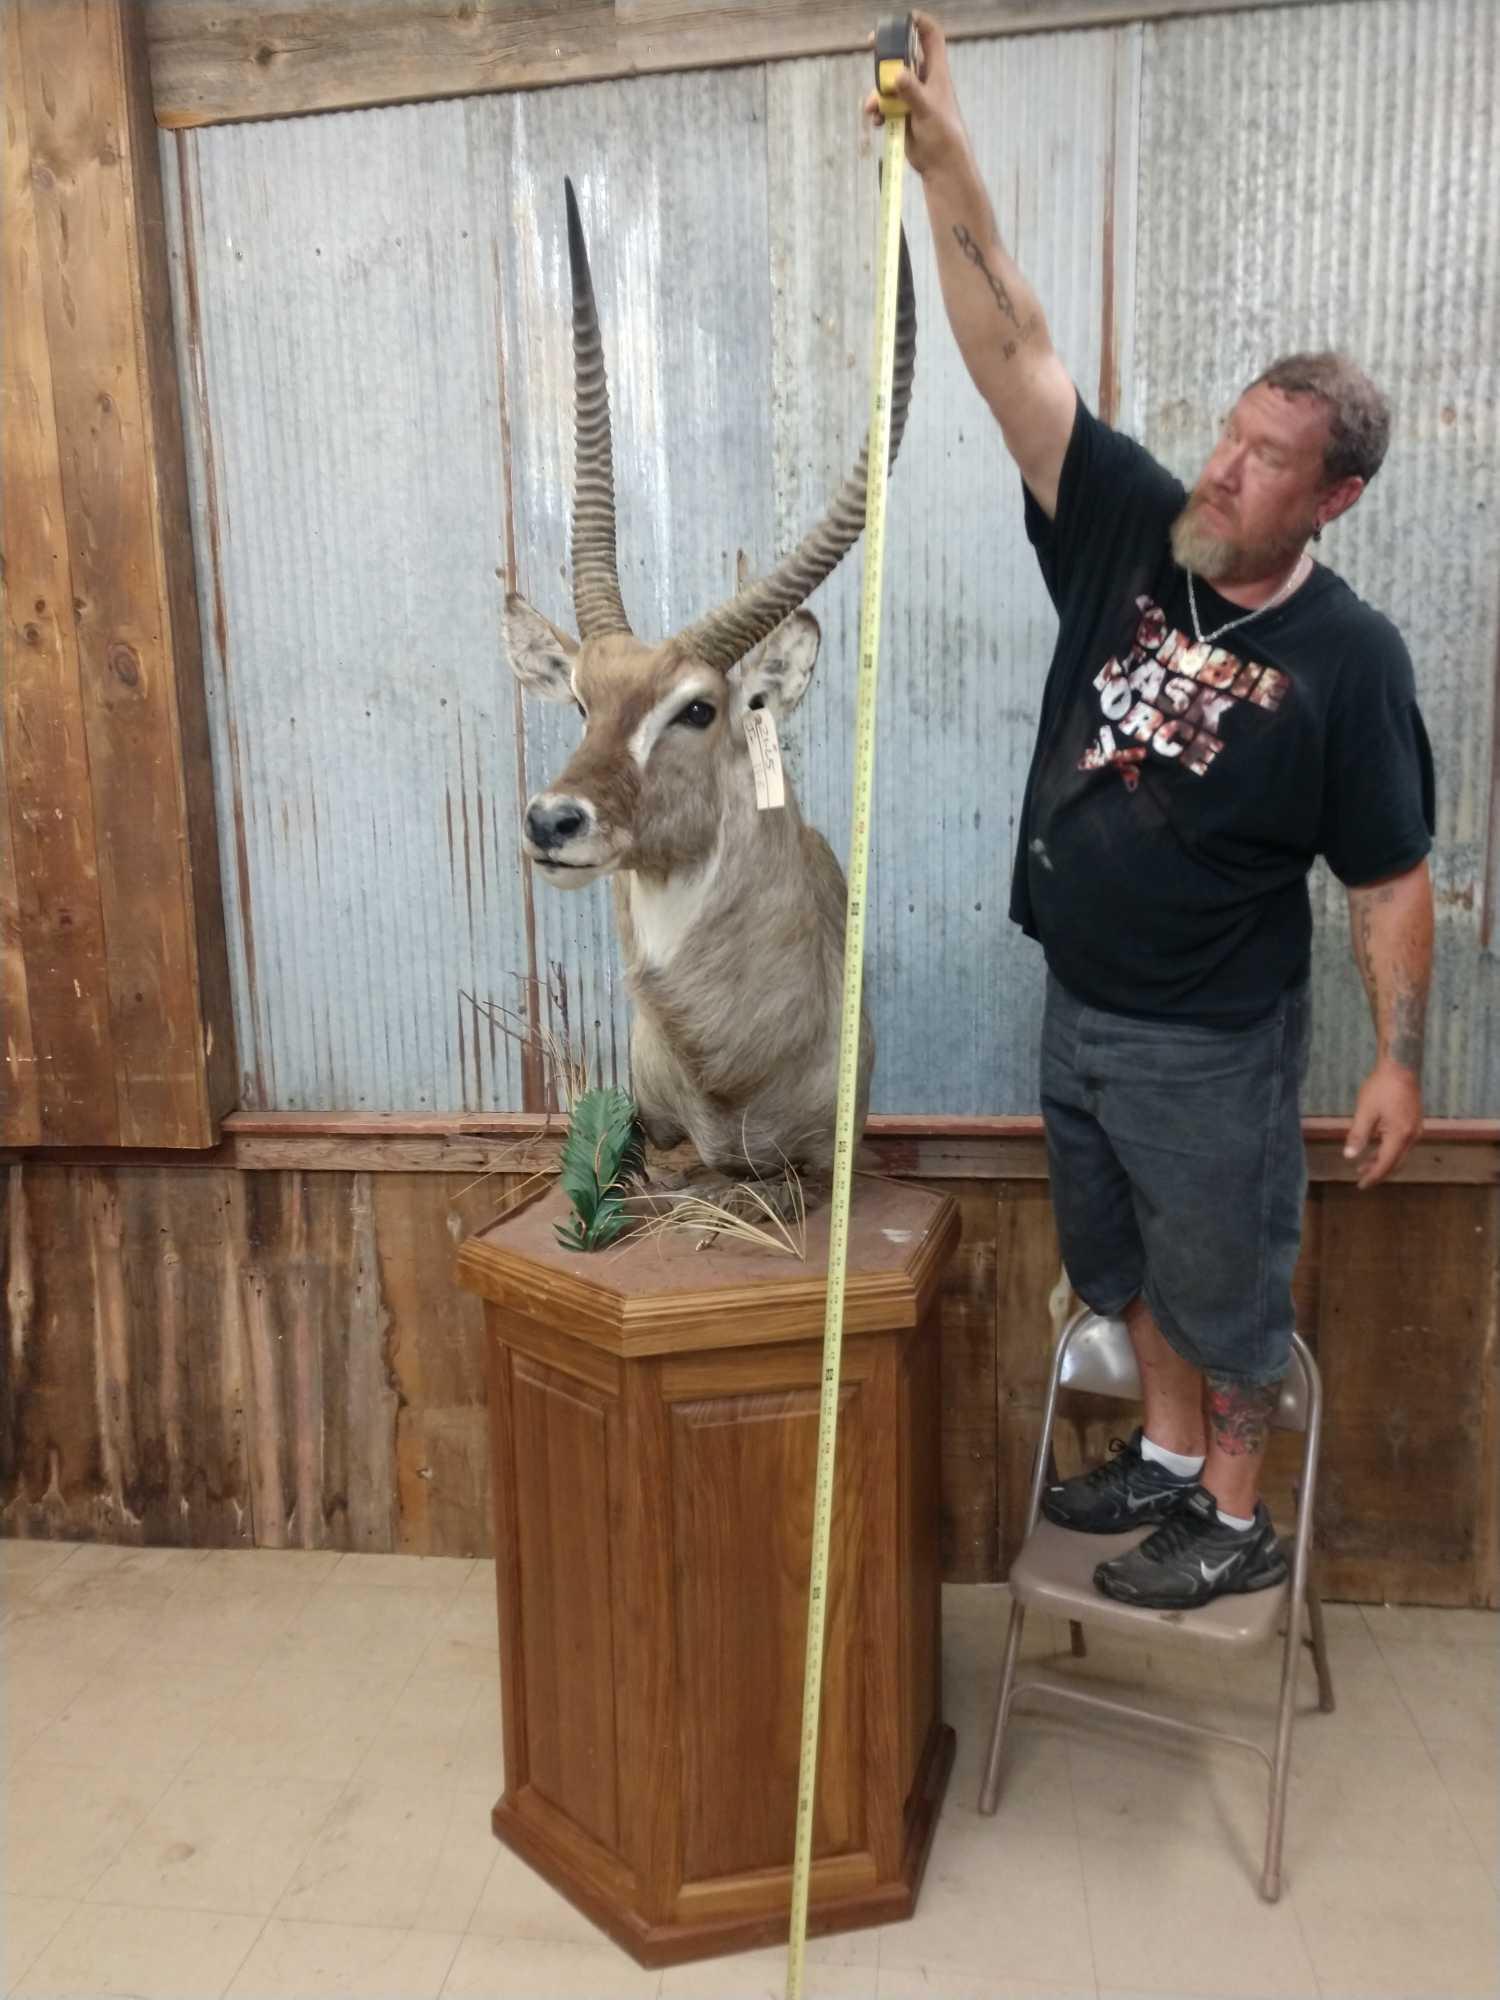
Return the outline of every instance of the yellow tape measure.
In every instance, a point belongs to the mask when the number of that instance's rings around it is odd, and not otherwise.
[[[897,68],[904,63],[919,73],[920,47],[911,17],[882,23],[876,34],[876,80],[886,121],[879,213],[876,302],[857,692],[852,824],[847,873],[847,904],[836,1121],[802,1726],[786,2000],[802,2000],[826,1618],[828,1574],[858,1081],[863,961],[873,795],[876,709],[896,319],[902,188],[905,167],[906,105],[888,94]]]

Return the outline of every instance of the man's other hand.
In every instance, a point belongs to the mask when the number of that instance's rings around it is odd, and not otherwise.
[[[1411,1070],[1387,1058],[1376,1063],[1359,1091],[1352,1124],[1344,1147],[1344,1159],[1359,1162],[1356,1178],[1360,1190],[1377,1185],[1399,1166],[1422,1131],[1423,1117],[1420,1081]]]

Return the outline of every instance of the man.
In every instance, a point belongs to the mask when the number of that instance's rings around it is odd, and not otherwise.
[[[1308,1037],[1309,867],[1320,852],[1348,890],[1354,951],[1374,1016],[1378,1056],[1360,1091],[1345,1150],[1367,1188],[1397,1167],[1421,1128],[1420,1073],[1432,937],[1432,766],[1408,657],[1398,633],[1307,550],[1375,476],[1389,439],[1389,409],[1367,376],[1338,355],[1293,356],[1272,366],[1240,396],[1191,495],[1144,451],[1088,413],[1050,340],[1042,306],[1001,242],[957,104],[941,29],[921,13],[922,79],[901,71],[911,165],[921,175],[947,313],[965,362],[1023,476],[1027,530],[1061,619],[1019,829],[1011,917],[1043,945],[1049,970],[1040,1073],[1053,1199],[1066,1268],[1077,1293],[1099,1313],[1125,1317],[1144,1383],[1144,1426],[1104,1464],[1046,1491],[1049,1519],[1088,1533],[1157,1524],[1141,1546],[1096,1568],[1101,1591],[1136,1604],[1179,1609],[1277,1583],[1287,1572],[1259,1487],[1268,1427],[1288,1360],[1305,1180],[1299,1099]]]

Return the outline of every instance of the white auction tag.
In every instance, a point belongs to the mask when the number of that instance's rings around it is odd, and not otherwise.
[[[769,708],[757,709],[746,709],[744,717],[746,739],[753,769],[757,808],[762,811],[784,807],[785,789],[779,741],[774,716]]]

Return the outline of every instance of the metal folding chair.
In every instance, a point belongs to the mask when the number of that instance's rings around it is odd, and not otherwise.
[[[1305,1601],[1322,1711],[1335,1707],[1321,1606],[1308,1574],[1322,1411],[1321,1381],[1314,1358],[1300,1336],[1293,1334],[1291,1366],[1283,1384],[1272,1427],[1303,1432],[1304,1443],[1290,1579],[1262,1592],[1227,1595],[1191,1612],[1166,1612],[1118,1603],[1095,1590],[1092,1578],[1097,1563],[1137,1545],[1151,1530],[1144,1528],[1118,1535],[1085,1534],[1060,1527],[1039,1517],[1059,1390],[1065,1386],[1121,1400],[1140,1400],[1140,1380],[1126,1325],[1085,1310],[1066,1323],[1056,1343],[1031,1485],[1025,1543],[1009,1573],[1012,1604],[992,1733],[979,1801],[980,1812],[992,1814],[998,1804],[1002,1756],[1011,1708],[1024,1693],[1143,1723],[1177,1735],[1226,1742],[1254,1751],[1270,1767],[1267,1833],[1260,1892],[1271,1903],[1280,1895],[1281,1855],[1300,1643],[1300,1613]],[[1022,1630],[1029,1607],[1067,1620],[1074,1626],[1092,1624],[1140,1638],[1194,1645],[1210,1658],[1268,1644],[1286,1619],[1277,1725],[1273,1748],[1076,1686],[1017,1677]]]

